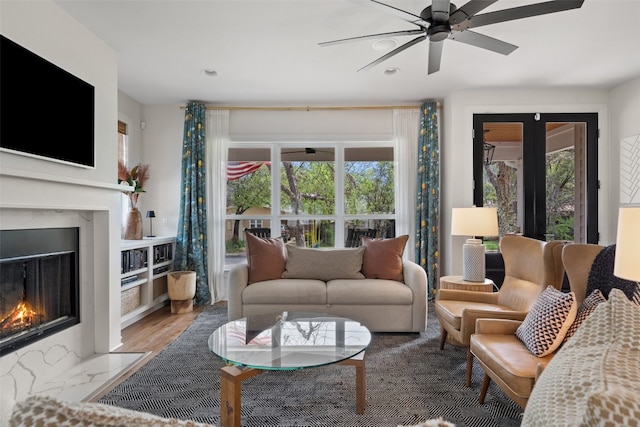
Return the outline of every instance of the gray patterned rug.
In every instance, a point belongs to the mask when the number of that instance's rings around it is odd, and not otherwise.
[[[477,402],[483,369],[474,365],[472,388],[464,387],[466,350],[447,345],[444,351],[439,351],[439,326],[430,302],[428,331],[420,334],[375,333],[366,355],[366,409],[363,415],[355,414],[355,372],[353,367],[336,365],[291,372],[268,372],[244,381],[242,387],[242,426],[391,426],[416,424],[431,418],[441,417],[459,426],[520,426],[521,410],[492,384],[483,406]],[[207,347],[207,340],[212,331],[226,321],[226,306],[219,305],[206,308],[181,336],[131,377],[102,398],[100,402],[166,417],[186,419],[215,424],[219,424],[219,371],[223,364]]]

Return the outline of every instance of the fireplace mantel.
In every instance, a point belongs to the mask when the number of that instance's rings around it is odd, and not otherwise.
[[[30,180],[42,181],[82,186],[99,188],[116,190],[117,191],[133,191],[136,189],[132,186],[117,184],[113,184],[95,181],[79,179],[62,176],[30,171],[3,167],[0,171],[0,176],[5,176],[15,178],[20,178]]]
[[[66,372],[97,355],[107,354],[121,345],[120,282],[120,258],[122,191],[132,191],[132,187],[103,180],[83,179],[83,173],[58,175],[30,170],[2,167],[0,171],[0,225],[4,230],[70,227],[79,227],[80,279],[80,323],[0,358],[0,396],[18,400],[28,395],[41,393],[46,384],[62,372]],[[116,169],[114,165],[112,179],[116,182]],[[95,175],[88,172],[87,177]]]

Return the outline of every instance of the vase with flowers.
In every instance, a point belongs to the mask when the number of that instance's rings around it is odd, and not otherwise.
[[[121,161],[118,162],[118,184],[129,185],[135,189],[132,191],[122,191],[129,197],[129,210],[125,227],[124,240],[138,240],[142,239],[142,216],[138,208],[138,199],[141,193],[145,192],[144,188],[149,178],[149,165],[139,164],[130,169]]]

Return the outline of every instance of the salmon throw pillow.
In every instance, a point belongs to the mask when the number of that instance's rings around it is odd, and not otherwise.
[[[362,245],[365,249],[363,259],[362,272],[365,278],[376,279],[385,279],[403,282],[403,262],[402,258],[405,246],[409,236],[404,235],[395,238],[381,239],[372,239],[368,237],[362,237]]]

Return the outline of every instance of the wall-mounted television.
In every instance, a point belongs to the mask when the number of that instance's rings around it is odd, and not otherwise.
[[[93,86],[0,34],[0,150],[88,168],[95,167],[94,117],[95,107],[95,93]]]

